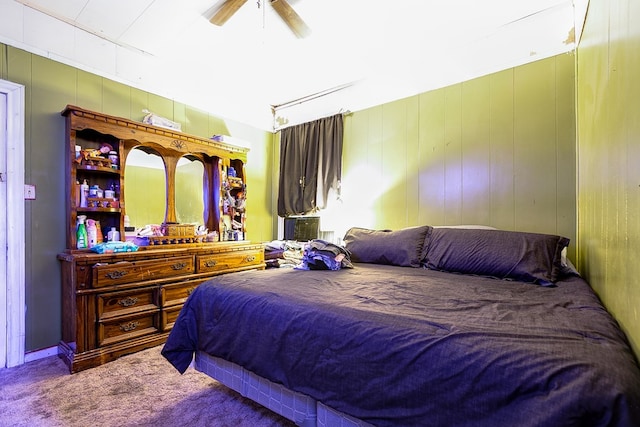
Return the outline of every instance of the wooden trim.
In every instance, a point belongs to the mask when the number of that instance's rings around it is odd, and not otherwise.
[[[25,225],[24,214],[25,208],[24,187],[25,101],[25,86],[0,80],[0,92],[6,96],[7,127],[6,140],[6,179],[7,183],[6,194],[6,245],[7,249],[6,266],[6,276],[1,279],[5,283],[0,283],[0,287],[6,290],[6,313],[6,323],[4,318],[0,319],[3,325],[7,325],[7,333],[6,348],[4,343],[0,344],[0,361],[2,366],[13,367],[24,363],[25,345],[25,244],[24,237]]]
[[[155,143],[167,148],[184,153],[205,153],[210,156],[227,157],[231,156],[243,160],[246,164],[248,148],[230,145],[210,139],[195,136],[172,130],[146,124],[119,117],[112,116],[83,109],[79,107],[68,105],[61,114],[69,118],[71,124],[70,128],[75,130],[92,129],[104,134],[108,134],[125,141],[134,140],[143,143]]]

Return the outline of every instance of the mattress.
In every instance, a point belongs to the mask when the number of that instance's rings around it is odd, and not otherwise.
[[[575,274],[562,277],[554,286],[398,266],[357,263],[354,268],[337,271],[304,271],[284,269],[245,272],[217,277],[199,286],[185,304],[162,352],[179,371],[185,371],[196,351],[226,360],[254,374],[355,419],[379,426],[431,425],[436,426],[564,425],[623,426],[640,425],[640,370],[621,330],[585,281]]]

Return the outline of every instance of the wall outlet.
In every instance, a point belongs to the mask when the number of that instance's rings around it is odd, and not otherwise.
[[[25,200],[35,200],[36,198],[36,186],[34,185],[24,185],[24,196]]]

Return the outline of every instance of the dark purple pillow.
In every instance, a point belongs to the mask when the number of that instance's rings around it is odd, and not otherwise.
[[[394,231],[388,230],[374,230],[354,227],[348,230],[344,237],[345,248],[351,253],[351,261],[355,262],[385,264],[413,267],[420,267],[422,249],[429,232],[433,230],[431,226],[417,226]]]
[[[434,228],[425,246],[423,264],[429,269],[487,276],[536,283],[546,286],[554,284],[562,271],[561,256],[562,251],[569,243],[569,238],[553,235],[500,230],[443,228]]]

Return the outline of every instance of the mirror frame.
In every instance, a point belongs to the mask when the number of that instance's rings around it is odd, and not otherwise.
[[[123,152],[121,156],[121,167],[124,169],[128,155],[134,148],[147,147],[158,153],[165,164],[166,204],[164,223],[173,223],[177,222],[175,194],[175,181],[177,164],[181,157],[186,156],[201,161],[204,167],[203,192],[203,200],[204,210],[203,214],[204,226],[210,231],[214,230],[220,233],[220,207],[221,170],[230,164],[240,162],[242,166],[239,172],[242,178],[246,182],[244,171],[248,149],[224,144],[211,140],[196,138],[187,135],[183,135],[187,141],[173,138],[155,138],[151,140],[127,139],[123,141]]]

